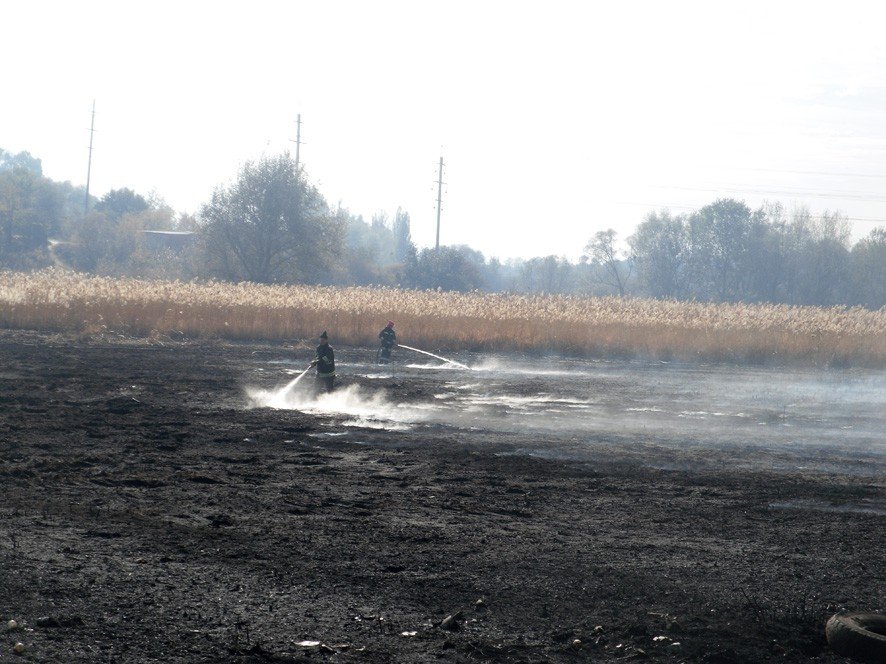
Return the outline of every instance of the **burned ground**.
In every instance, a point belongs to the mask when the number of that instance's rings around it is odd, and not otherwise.
[[[256,363],[288,353],[283,347],[206,343],[158,343],[76,339],[22,332],[0,333],[0,616],[22,624],[0,638],[0,661],[71,662],[467,662],[616,661],[707,662],[840,662],[824,643],[823,623],[836,609],[883,610],[886,606],[882,458],[871,473],[806,472],[720,464],[721,451],[713,449],[705,460],[705,440],[687,441],[698,463],[687,466],[681,448],[639,444],[628,452],[621,437],[600,434],[588,459],[546,460],[518,453],[538,440],[442,427],[403,431],[351,428],[355,435],[337,436],[344,424],[334,417],[246,406],[244,376],[254,375]],[[433,390],[417,379],[400,375],[386,386],[411,401],[433,398]],[[343,369],[343,385],[361,382]],[[25,654],[11,654],[17,640],[25,643]],[[270,373],[262,379],[268,387],[281,379]]]

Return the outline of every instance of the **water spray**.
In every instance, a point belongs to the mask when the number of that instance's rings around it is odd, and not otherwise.
[[[398,344],[398,347],[403,348],[417,352],[440,360],[457,366],[466,369],[470,370],[471,368],[466,365],[460,363],[455,361],[432,353],[416,348],[412,347],[402,344]]]
[[[310,365],[294,379],[283,388],[282,394],[288,394],[296,385],[308,372],[312,367],[314,365]]]

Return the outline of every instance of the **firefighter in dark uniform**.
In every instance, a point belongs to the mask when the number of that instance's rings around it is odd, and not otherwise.
[[[328,341],[328,334],[324,330],[320,336],[320,344],[316,349],[317,357],[311,364],[316,367],[316,374],[315,385],[318,392],[323,391],[330,392],[333,390],[335,377],[335,369],[334,352]]]
[[[381,347],[378,354],[378,361],[381,365],[391,362],[391,351],[396,345],[396,335],[394,329],[394,322],[389,320],[386,326],[379,334],[378,337],[381,342]]]

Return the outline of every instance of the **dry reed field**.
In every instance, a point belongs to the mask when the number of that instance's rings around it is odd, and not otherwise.
[[[0,272],[0,326],[91,334],[110,332],[156,338],[171,334],[197,338],[312,342],[321,330],[328,329],[334,344],[375,345],[378,331],[389,318],[396,321],[398,334],[405,343],[431,349],[518,351],[548,350],[590,356],[628,356],[684,360],[768,361],[871,366],[886,366],[886,309],[796,307],[779,305],[713,304],[634,299],[440,292],[361,287],[347,288],[220,283],[184,283],[96,277],[53,269],[37,273]]]

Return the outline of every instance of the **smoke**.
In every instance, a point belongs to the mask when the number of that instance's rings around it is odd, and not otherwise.
[[[584,366],[577,366],[573,363],[564,361],[551,362],[545,366],[528,365],[524,363],[504,360],[500,358],[490,358],[472,366],[472,370],[505,376],[530,376],[553,377],[561,376],[573,378],[580,377],[589,377],[597,374],[588,366],[591,362],[586,362]]]
[[[293,388],[248,389],[251,406],[293,409],[328,417],[339,425],[398,431],[445,427],[475,441],[510,445],[526,454],[581,457],[603,443],[622,446],[625,453],[641,457],[646,449],[668,449],[681,456],[718,450],[731,455],[740,464],[759,464],[764,453],[769,455],[768,462],[830,471],[848,463],[883,468],[886,450],[886,374],[877,371],[797,370],[626,362],[590,362],[579,360],[489,358],[468,371],[451,365],[419,364],[378,366],[366,364],[343,365],[356,384],[316,397],[300,383]]]
[[[247,388],[247,396],[252,407],[265,407],[284,410],[294,410],[324,416],[334,416],[341,419],[341,425],[392,430],[406,430],[425,419],[426,406],[397,403],[390,400],[385,390],[367,391],[356,384],[327,393],[315,394],[311,389],[297,386],[292,390],[291,383],[281,388],[269,390],[253,388]]]
[[[851,503],[833,504],[817,500],[805,499],[769,503],[769,509],[787,509],[845,513],[851,513],[886,516],[886,501],[873,499],[863,499],[859,502]]]

